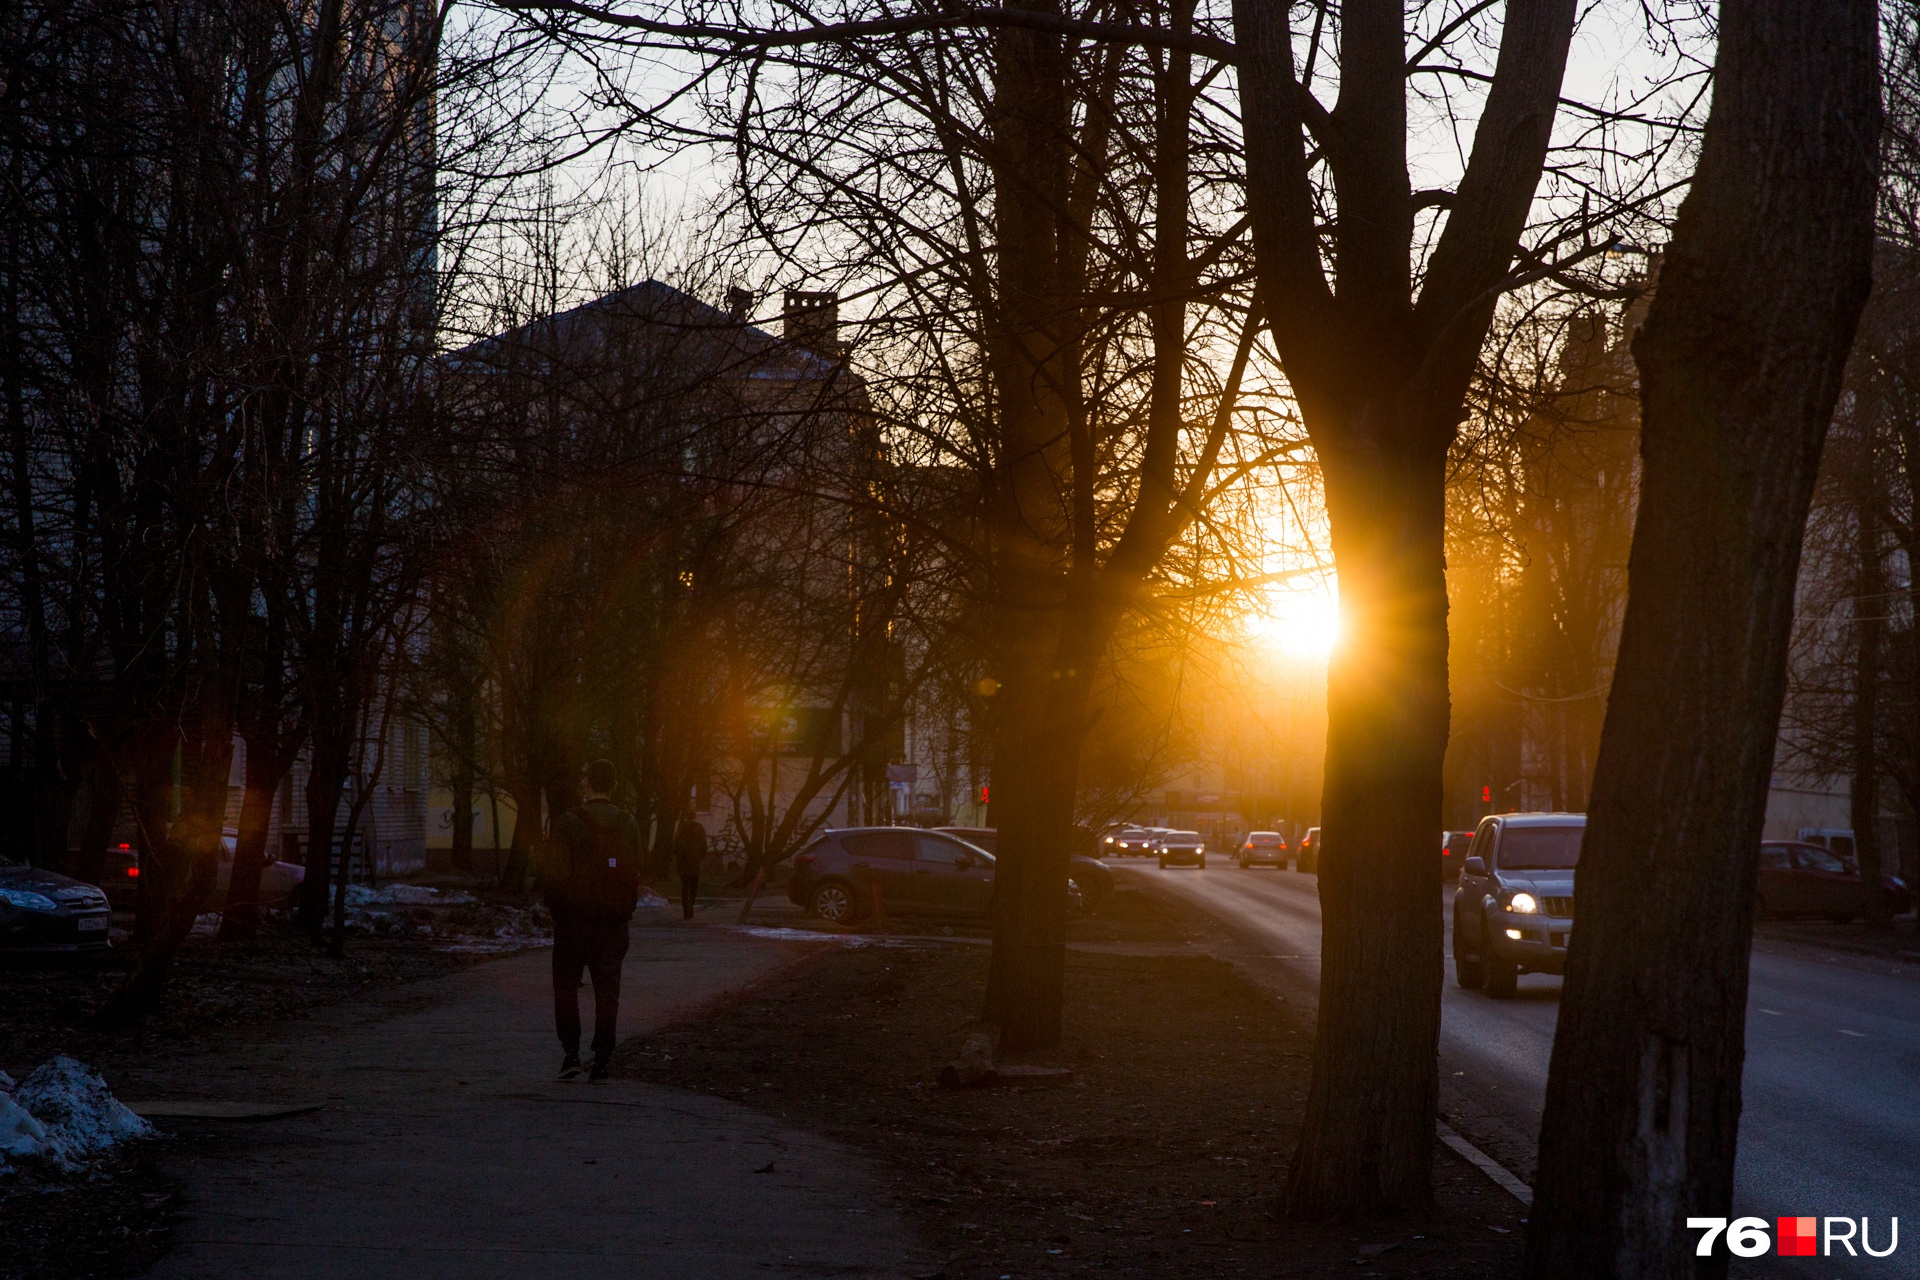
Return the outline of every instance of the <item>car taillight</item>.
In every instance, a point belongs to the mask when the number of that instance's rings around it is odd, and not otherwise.
[[[141,872],[137,866],[131,866],[127,868],[126,873],[129,878],[137,878]]]

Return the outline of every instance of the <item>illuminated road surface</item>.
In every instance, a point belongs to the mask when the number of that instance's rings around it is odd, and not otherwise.
[[[1737,1212],[1768,1218],[1803,1215],[1871,1217],[1875,1248],[1885,1248],[1888,1218],[1903,1218],[1901,1248],[1889,1258],[1817,1266],[1767,1258],[1767,1274],[1920,1276],[1920,969],[1849,956],[1822,957],[1801,948],[1761,942],[1753,954],[1742,1128],[1736,1190]],[[1441,1037],[1442,1113],[1471,1140],[1529,1183],[1561,983],[1559,977],[1527,975],[1513,1000],[1497,1001],[1454,985],[1449,945]],[[1248,966],[1291,998],[1312,1004],[1317,987],[1320,932],[1316,880],[1311,876],[1216,863],[1204,872],[1123,859],[1109,863],[1198,905],[1236,935]]]

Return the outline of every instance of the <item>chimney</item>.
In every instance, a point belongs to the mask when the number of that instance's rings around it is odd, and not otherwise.
[[[754,299],[753,291],[737,286],[727,288],[725,297],[726,311],[729,319],[736,323],[745,324],[749,319]]]
[[[838,356],[841,352],[837,329],[837,293],[830,291],[789,290],[785,292],[783,337],[788,342],[825,355]]]

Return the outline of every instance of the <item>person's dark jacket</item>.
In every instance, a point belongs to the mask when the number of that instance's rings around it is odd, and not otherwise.
[[[556,822],[546,857],[542,880],[546,903],[556,919],[597,919],[611,921],[631,918],[642,862],[642,847],[638,825],[633,816],[606,799],[597,799],[562,814]],[[629,873],[613,879],[601,873],[603,841],[611,844]]]
[[[701,864],[707,851],[707,834],[702,824],[693,819],[683,819],[676,827],[673,844],[676,875],[684,877],[699,877]]]

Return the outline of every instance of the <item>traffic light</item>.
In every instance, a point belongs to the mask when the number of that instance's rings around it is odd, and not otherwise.
[[[1482,802],[1490,804],[1492,800],[1492,793],[1490,785],[1483,786],[1482,797]]]
[[[980,787],[980,803],[984,805],[989,803],[989,784],[983,783]]]

